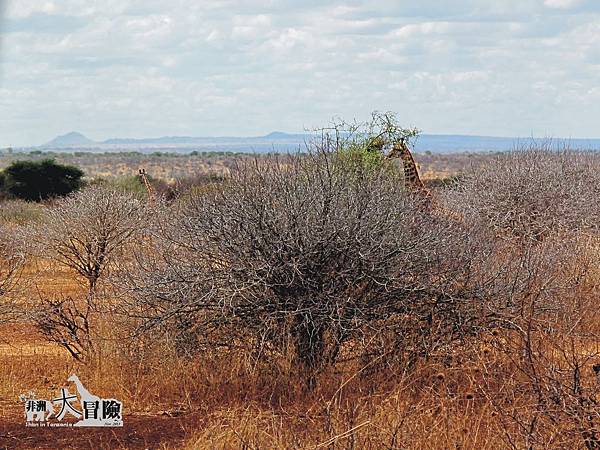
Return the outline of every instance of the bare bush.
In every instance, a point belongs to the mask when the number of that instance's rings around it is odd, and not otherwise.
[[[564,448],[574,446],[599,449],[600,406],[596,397],[600,380],[593,370],[600,361],[597,306],[598,293],[598,227],[600,216],[600,159],[596,154],[564,150],[557,151],[542,147],[512,152],[498,157],[468,174],[447,197],[451,206],[462,213],[465,220],[484,225],[503,241],[507,242],[504,255],[516,263],[510,271],[521,286],[519,295],[509,295],[510,306],[497,321],[504,329],[493,342],[503,356],[502,363],[490,371],[481,383],[484,394],[492,403],[502,419],[507,443],[511,448]]]
[[[22,200],[10,199],[12,200],[6,200],[1,203],[0,210],[0,223],[10,226],[19,225],[25,225],[40,219],[43,207],[37,203],[29,202]]]
[[[11,229],[5,226],[0,226],[0,322],[11,321],[21,316],[23,311],[22,306],[18,304],[15,294],[21,278],[22,270],[26,261],[26,256],[18,242],[14,237]]]
[[[32,226],[27,236],[37,256],[55,262],[64,267],[72,270],[85,281],[90,291],[94,290],[99,280],[118,257],[122,256],[125,246],[144,226],[144,203],[132,196],[111,189],[91,188],[72,195],[46,209],[39,223]]]
[[[594,369],[600,361],[598,314],[598,240],[576,236],[569,238],[562,236],[523,248],[521,262],[532,275],[529,287],[510,316],[504,316],[503,332],[495,334],[489,343],[500,356],[476,384],[480,386],[483,395],[491,404],[502,421],[506,443],[510,448],[597,448],[600,444],[600,404],[597,398],[600,380]]]
[[[41,220],[25,231],[25,235],[35,256],[71,270],[86,287],[86,291],[80,297],[64,296],[57,298],[49,297],[42,292],[36,319],[39,328],[45,336],[63,346],[77,359],[82,359],[93,349],[91,317],[98,311],[98,283],[105,277],[116,260],[125,257],[126,246],[141,232],[145,225],[144,210],[144,203],[129,195],[115,190],[96,188],[90,188],[69,196],[46,209]]]
[[[451,342],[478,328],[483,303],[491,298],[484,296],[485,274],[477,272],[475,261],[485,257],[485,240],[455,221],[427,213],[420,202],[407,193],[396,177],[383,170],[360,170],[335,154],[323,154],[255,161],[240,168],[223,188],[199,194],[181,206],[176,215],[156,233],[153,250],[138,254],[139,266],[124,280],[135,303],[131,313],[145,320],[146,327],[171,321],[195,330],[199,346],[217,347],[249,345],[257,358],[284,353],[289,344],[301,367],[311,373],[336,360],[346,342],[378,332],[382,321],[389,326],[391,317],[401,324],[414,320],[423,351],[435,335]]]
[[[566,150],[553,150],[548,147],[540,146],[499,155],[469,173],[457,185],[457,190],[450,197],[450,202],[465,215],[476,217],[482,221],[499,235],[513,239],[540,241],[548,235],[564,232],[576,233],[586,231],[597,231],[600,223],[600,157],[592,153]]]

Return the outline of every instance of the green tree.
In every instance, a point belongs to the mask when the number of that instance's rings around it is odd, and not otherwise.
[[[396,143],[403,142],[408,146],[416,139],[420,132],[417,128],[408,128],[401,126],[395,114],[391,112],[382,112],[374,111],[367,123],[338,121],[330,127],[317,130],[322,137],[323,141],[322,145],[335,149],[338,156],[351,170],[358,170],[377,171],[383,168],[392,172],[396,170],[393,165],[386,164],[386,154]]]
[[[82,170],[73,166],[60,164],[51,159],[46,159],[39,161],[15,161],[4,170],[4,189],[9,195],[29,201],[38,201],[53,197],[64,196],[79,189],[82,185],[82,178],[84,174]]]

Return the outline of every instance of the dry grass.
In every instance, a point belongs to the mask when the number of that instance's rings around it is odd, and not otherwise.
[[[126,406],[126,417],[133,414],[160,415],[199,413],[197,422],[187,430],[191,436],[185,444],[171,444],[168,448],[208,449],[263,448],[288,449],[292,448],[367,449],[398,448],[425,449],[458,448],[462,449],[511,448],[507,434],[511,434],[517,448],[524,448],[518,429],[510,419],[511,411],[518,410],[523,414],[533,407],[534,399],[523,388],[528,382],[501,349],[509,336],[481,336],[456,354],[451,363],[421,362],[412,372],[394,368],[363,368],[355,360],[342,364],[321,375],[317,389],[307,392],[302,381],[268,368],[252,367],[243,358],[227,355],[206,354],[192,360],[177,357],[166,342],[150,342],[136,353],[123,352],[122,342],[109,339],[103,342],[101,353],[87,366],[74,363],[62,349],[44,343],[28,325],[3,327],[2,336],[12,336],[13,341],[0,347],[0,398],[15,399],[21,393],[32,390],[42,397],[53,395],[71,373],[76,372],[92,392],[121,399]],[[571,424],[558,422],[544,427],[545,448],[576,448],[582,441],[572,434],[561,435],[561,431],[571,430]],[[587,380],[593,379],[593,371],[587,366],[582,373]],[[580,344],[582,351],[599,343],[594,341]]]
[[[98,353],[88,365],[76,364],[62,348],[44,341],[31,324],[0,326],[0,398],[15,402],[18,395],[32,390],[44,399],[54,395],[71,373],[77,373],[92,393],[121,399],[125,406],[125,420],[132,415],[174,416],[194,413],[198,419],[186,429],[189,438],[184,444],[163,442],[164,448],[206,449],[264,448],[285,449],[325,448],[330,449],[441,449],[528,448],[527,441],[514,417],[533,417],[537,407],[530,381],[518,364],[516,352],[510,348],[517,340],[512,332],[489,333],[478,336],[453,352],[450,359],[422,361],[410,371],[397,366],[382,366],[351,360],[339,364],[320,375],[317,387],[311,391],[282,360],[278,367],[259,365],[238,354],[206,353],[190,358],[178,357],[171,342],[151,336],[134,343],[123,339],[122,332],[114,318],[105,317],[97,322]],[[538,337],[537,342],[543,342],[547,356],[557,368],[565,368],[568,361],[583,353],[594,355],[581,369],[582,384],[593,387],[597,380],[591,366],[599,361],[600,341],[597,337],[597,321],[589,320],[587,337],[574,340],[558,332]],[[580,448],[583,440],[566,416],[553,421],[540,416],[538,434],[532,448]],[[38,262],[25,268],[25,275],[39,280],[36,288],[46,293],[75,295],[85,288],[77,283],[72,274]],[[592,394],[598,402],[600,390]]]
[[[32,390],[44,398],[54,394],[72,372],[78,373],[92,392],[122,399],[129,413],[160,414],[166,412],[175,414],[179,411],[202,411],[201,418],[186,448],[432,448],[497,448],[501,446],[498,421],[491,406],[474,391],[470,378],[481,369],[475,366],[468,371],[442,369],[433,365],[424,365],[411,375],[383,373],[371,373],[368,377],[354,376],[352,365],[322,376],[322,382],[314,392],[305,392],[301,381],[257,371],[249,373],[243,361],[208,357],[196,362],[184,361],[157,349],[134,360],[117,356],[101,357],[89,367],[74,365],[58,347],[46,353],[47,346],[41,342],[19,342],[21,354],[0,352],[0,397],[15,399],[20,393]]]
[[[535,399],[517,390],[527,382],[517,370],[511,371],[505,368],[500,373],[494,368],[502,365],[503,354],[487,347],[476,355],[472,352],[463,364],[451,368],[441,367],[433,363],[423,364],[409,375],[396,374],[395,378],[381,372],[369,375],[368,379],[359,378],[345,386],[342,392],[331,395],[331,391],[344,384],[341,377],[327,376],[317,391],[288,404],[266,404],[256,399],[242,399],[234,405],[207,407],[206,421],[185,448],[190,449],[271,448],[283,449],[298,448],[380,449],[384,448],[439,449],[528,448],[517,425],[511,421],[511,416],[516,409],[522,414],[533,414]],[[540,441],[546,444],[539,448],[580,448],[582,439],[571,431],[571,423],[556,422],[543,426]],[[591,377],[592,371],[588,369],[586,377]]]
[[[523,414],[534,407],[531,395],[517,391],[528,383],[501,351],[489,344],[479,344],[479,349],[468,349],[449,367],[433,362],[424,362],[409,373],[389,368],[362,372],[356,362],[348,363],[322,375],[318,387],[307,393],[301,380],[259,368],[250,369],[244,359],[214,355],[204,355],[194,361],[177,357],[165,342],[158,342],[135,354],[124,353],[121,346],[111,340],[105,341],[99,356],[87,366],[74,363],[62,348],[43,343],[28,325],[18,327],[2,328],[3,336],[11,336],[13,342],[0,345],[0,398],[16,401],[17,395],[33,390],[43,399],[54,395],[71,373],[77,373],[93,393],[121,399],[126,406],[126,417],[133,414],[174,415],[197,412],[200,419],[188,431],[191,436],[183,448],[192,449],[276,448],[280,449],[303,448],[370,449],[393,448],[429,449],[456,448],[465,449],[510,448],[506,435],[512,433],[518,448],[524,448],[510,417],[511,411],[518,410]],[[576,448],[582,441],[571,434],[561,437],[561,431],[571,430],[571,423],[554,423],[543,428],[547,448]],[[584,378],[594,378],[590,367],[585,367]],[[595,341],[582,344],[582,349],[599,344]],[[173,444],[168,448],[181,448],[181,444]]]

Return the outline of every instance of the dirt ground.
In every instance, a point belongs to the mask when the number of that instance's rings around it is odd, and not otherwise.
[[[175,448],[198,427],[203,417],[198,413],[192,412],[188,413],[167,411],[159,411],[155,414],[147,413],[128,413],[125,404],[123,418],[124,424],[123,428],[27,427],[24,415],[24,407],[15,394],[14,399],[5,394],[0,399],[0,450],[17,449],[148,449]],[[48,355],[56,356],[58,352],[64,352],[59,347],[43,342],[30,325],[0,325],[0,365],[14,358],[34,358],[42,363]]]
[[[125,415],[123,428],[76,428],[72,427],[58,428],[30,428],[25,426],[25,420],[23,416],[23,405],[3,401],[0,405],[2,412],[0,419],[0,449],[135,449],[160,449],[168,445],[170,448],[177,447],[177,443],[185,439],[193,427],[200,419],[197,414],[190,414],[178,417]]]

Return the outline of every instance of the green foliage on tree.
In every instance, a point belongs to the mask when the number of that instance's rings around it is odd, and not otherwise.
[[[385,155],[394,145],[401,142],[410,146],[412,142],[419,134],[419,130],[415,128],[406,128],[400,125],[396,115],[391,112],[379,112],[375,111],[367,122],[363,123],[355,122],[350,123],[342,121],[334,123],[332,127],[319,130],[328,144],[327,147],[335,149],[337,156],[345,162],[347,166],[354,170],[365,170],[370,172],[382,169],[393,171],[393,167],[386,163]]]
[[[15,161],[4,170],[3,175],[4,180],[3,189],[10,196],[30,201],[39,201],[54,197],[64,196],[79,189],[82,185],[84,172],[80,169],[74,166],[60,164],[51,159],[46,159],[39,161]]]

